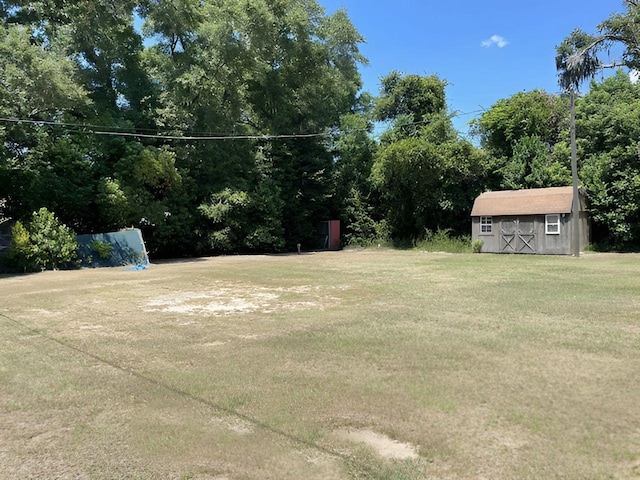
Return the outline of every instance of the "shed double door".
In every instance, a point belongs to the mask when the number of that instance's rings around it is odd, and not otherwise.
[[[533,219],[507,218],[502,218],[500,225],[500,245],[501,253],[521,253],[525,254],[536,253],[536,245],[535,224]]]

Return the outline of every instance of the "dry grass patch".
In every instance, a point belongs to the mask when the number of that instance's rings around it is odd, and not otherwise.
[[[0,328],[0,479],[27,478],[326,479],[639,478],[640,450],[640,257],[635,255],[589,255],[579,258],[428,254],[416,251],[367,250],[310,255],[226,257],[152,265],[149,270],[132,272],[121,269],[86,270],[1,278]]]

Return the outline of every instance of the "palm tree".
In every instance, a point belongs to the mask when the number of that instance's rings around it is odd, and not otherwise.
[[[606,41],[601,37],[595,38],[578,29],[573,31],[570,37],[557,47],[556,66],[559,73],[559,84],[562,89],[570,94],[570,128],[571,150],[571,163],[573,190],[573,213],[572,228],[573,234],[572,253],[577,258],[580,253],[580,227],[579,214],[580,210],[579,193],[579,182],[577,168],[576,130],[575,123],[575,96],[579,89],[580,84],[585,80],[592,77],[603,66],[597,55],[599,48]]]
[[[631,69],[640,69],[640,0],[623,0],[628,12],[624,14],[613,14],[598,27],[600,36],[592,36],[579,29],[574,30],[556,49],[556,66],[558,73],[560,87],[570,94],[571,104],[571,153],[573,185],[573,208],[575,212],[573,227],[574,235],[573,252],[574,256],[579,256],[579,223],[578,218],[579,206],[576,145],[575,136],[575,96],[582,82],[593,77],[596,72],[602,69],[625,66]],[[614,44],[622,44],[624,48],[620,62],[605,64],[601,61],[598,55]]]

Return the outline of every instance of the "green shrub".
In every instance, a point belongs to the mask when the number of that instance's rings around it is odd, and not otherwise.
[[[483,245],[483,241],[479,239],[476,240],[472,242],[472,252],[475,253],[481,253]]]
[[[366,232],[356,232],[355,230],[347,231],[344,236],[345,245],[351,247],[363,247],[382,246],[380,245],[388,246],[392,245],[391,235],[388,223],[384,220],[375,223],[372,219],[370,227]]]
[[[21,270],[28,271],[77,267],[79,263],[78,252],[78,245],[75,234],[71,229],[60,223],[53,213],[42,207],[39,211],[33,213],[31,220],[25,225],[18,220],[12,229],[12,235],[11,246],[8,253],[10,262],[13,267]]]
[[[433,252],[460,253],[468,253],[469,251],[470,238],[467,236],[457,237],[451,235],[451,231],[448,229],[440,229],[434,232],[426,228],[424,238],[413,243],[413,247],[423,250]]]
[[[29,232],[22,222],[17,221],[11,230],[11,240],[10,247],[7,253],[7,266],[20,270],[29,270],[29,256],[31,244]]]

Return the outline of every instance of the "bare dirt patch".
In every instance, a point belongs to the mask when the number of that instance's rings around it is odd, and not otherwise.
[[[176,313],[187,315],[199,315],[222,316],[255,312],[268,313],[285,310],[298,310],[318,308],[337,302],[338,298],[326,294],[311,286],[305,285],[288,288],[265,288],[239,284],[230,286],[217,286],[200,291],[174,292],[158,296],[149,300],[144,307],[144,311],[151,312]],[[303,295],[304,299],[297,299]],[[349,287],[343,287],[337,287],[343,289]]]
[[[342,430],[338,432],[339,436],[354,442],[363,443],[370,447],[380,456],[384,458],[402,460],[419,458],[417,447],[408,443],[404,443],[393,439],[387,436],[368,429],[360,430]]]
[[[206,314],[219,316],[236,313],[249,313],[268,308],[279,296],[272,294],[266,294],[246,293],[241,296],[235,296],[232,289],[221,289],[210,292],[185,292],[158,297],[148,302],[146,311],[158,311],[166,313],[178,313],[188,315],[199,315]]]

